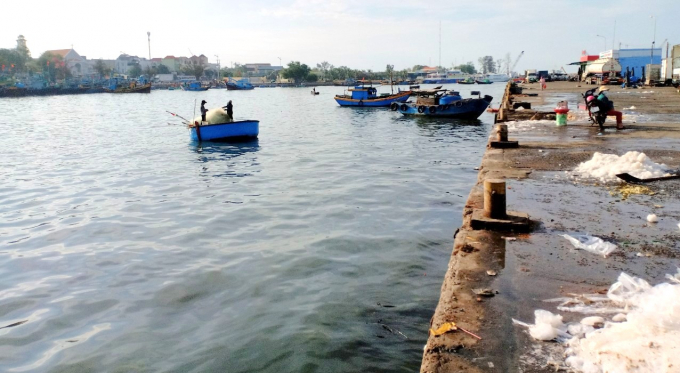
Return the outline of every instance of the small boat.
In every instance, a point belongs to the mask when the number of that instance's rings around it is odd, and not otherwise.
[[[185,91],[206,91],[211,87],[206,86],[202,86],[200,82],[196,81],[181,86],[181,89]]]
[[[108,87],[103,87],[103,91],[110,93],[151,93],[151,83],[139,84],[135,81],[130,82],[129,84],[123,85],[118,80],[114,80]]]
[[[469,77],[463,80],[459,80],[458,83],[459,84],[475,84],[475,80],[472,78]]]
[[[493,84],[493,81],[491,81],[488,79],[484,79],[480,80],[475,80],[475,83],[478,84]]]
[[[208,124],[197,125],[198,121],[193,124],[189,125],[191,141],[233,141],[253,139],[258,137],[259,133],[259,120],[243,120],[224,123]]]
[[[402,91],[395,94],[377,94],[377,89],[371,86],[359,85],[349,89],[350,95],[336,95],[334,98],[340,106],[373,107],[389,107],[394,102],[403,102],[407,101],[411,94],[411,91]]]
[[[410,84],[409,89],[419,89],[420,87],[420,85],[411,85]]]
[[[254,89],[254,87],[250,82],[248,79],[232,80],[230,77],[226,83],[226,86],[227,90],[250,90]]]
[[[316,91],[317,90],[313,90],[309,92],[313,95],[319,95],[320,92]]]
[[[390,107],[392,111],[398,111],[404,115],[419,115],[437,117],[467,119],[477,119],[487,108],[492,101],[493,97],[486,95],[483,98],[478,91],[473,91],[471,95],[477,95],[477,98],[472,98],[464,99],[460,96],[459,92],[439,89],[435,89],[427,91],[419,91],[416,102],[398,103],[393,103]]]

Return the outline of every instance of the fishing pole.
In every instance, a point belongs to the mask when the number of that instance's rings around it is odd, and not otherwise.
[[[172,115],[180,118],[187,122],[190,122],[187,119],[175,113],[170,112],[166,110],[166,112]]]

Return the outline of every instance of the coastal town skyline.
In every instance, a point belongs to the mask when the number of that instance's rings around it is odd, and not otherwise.
[[[47,50],[73,48],[89,59],[114,59],[121,54],[149,58],[147,32],[151,33],[151,57],[205,55],[213,63],[219,58],[223,67],[235,63],[260,62],[285,65],[292,60],[314,65],[325,60],[335,65],[381,71],[388,62],[399,70],[418,65],[436,66],[440,64],[440,21],[441,25],[441,66],[450,67],[490,55],[498,60],[510,55],[513,60],[522,51],[526,51],[516,70],[537,67],[556,70],[576,60],[583,50],[595,54],[608,49],[629,48],[651,48],[651,42],[656,38],[656,48],[665,48],[664,39],[674,45],[680,37],[669,16],[680,11],[680,5],[668,0],[655,1],[651,7],[629,1],[618,2],[616,7],[592,20],[579,19],[560,22],[551,15],[566,9],[585,14],[596,11],[597,5],[579,1],[556,1],[549,4],[531,0],[508,2],[491,1],[484,4],[468,4],[461,12],[460,5],[441,5],[435,10],[424,3],[400,4],[377,1],[367,4],[351,1],[297,1],[287,3],[259,1],[247,4],[204,1],[189,6],[180,2],[137,4],[124,0],[119,6],[138,9],[133,14],[152,14],[150,19],[137,23],[133,21],[112,33],[106,32],[101,17],[93,17],[91,11],[76,11],[72,9],[89,9],[84,2],[74,1],[71,7],[57,7],[41,1],[28,1],[36,8],[50,10],[38,14],[31,23],[11,19],[4,22],[6,31],[0,38],[0,47],[11,48],[16,42],[16,35],[24,34],[34,58]],[[173,22],[174,14],[189,13],[197,9],[207,10],[195,20]],[[78,24],[65,23],[54,29],[54,19],[64,19],[79,14]],[[27,4],[5,4],[9,13],[20,14]],[[504,28],[523,22],[526,27],[516,27],[510,37],[501,37]],[[183,26],[185,22],[199,22],[200,26],[194,30]],[[419,53],[405,53],[407,45],[416,45]]]

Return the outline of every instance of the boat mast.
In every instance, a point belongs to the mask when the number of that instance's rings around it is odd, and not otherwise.
[[[441,21],[440,19],[439,36],[439,60],[438,67],[437,71],[441,65]]]

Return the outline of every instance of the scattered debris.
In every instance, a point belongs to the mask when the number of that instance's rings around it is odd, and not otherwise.
[[[429,334],[435,336],[439,336],[450,331],[460,330],[476,338],[481,340],[482,338],[473,333],[469,331],[459,327],[453,322],[446,322],[436,329],[429,329]]]
[[[602,255],[606,258],[612,252],[617,249],[617,246],[611,243],[604,241],[600,238],[588,235],[578,235],[575,237],[570,236],[566,234],[560,235],[568,240],[572,245],[578,249],[582,249],[590,252],[596,254]]]
[[[494,270],[487,270],[486,272],[488,276],[496,276],[497,274],[498,273]]]
[[[638,195],[647,195],[652,196],[656,194],[656,192],[652,191],[649,187],[637,185],[627,184],[620,184],[613,189],[610,193],[611,196],[621,195],[621,200],[626,200],[631,195],[637,194]]]
[[[507,241],[515,241],[518,239],[515,237],[500,237],[506,240]]]
[[[492,297],[496,294],[495,293],[493,289],[489,288],[475,288],[477,289],[472,289],[473,293],[479,296]]]
[[[658,218],[657,215],[653,214],[649,214],[647,217],[647,221],[651,223],[656,223],[658,222]]]

